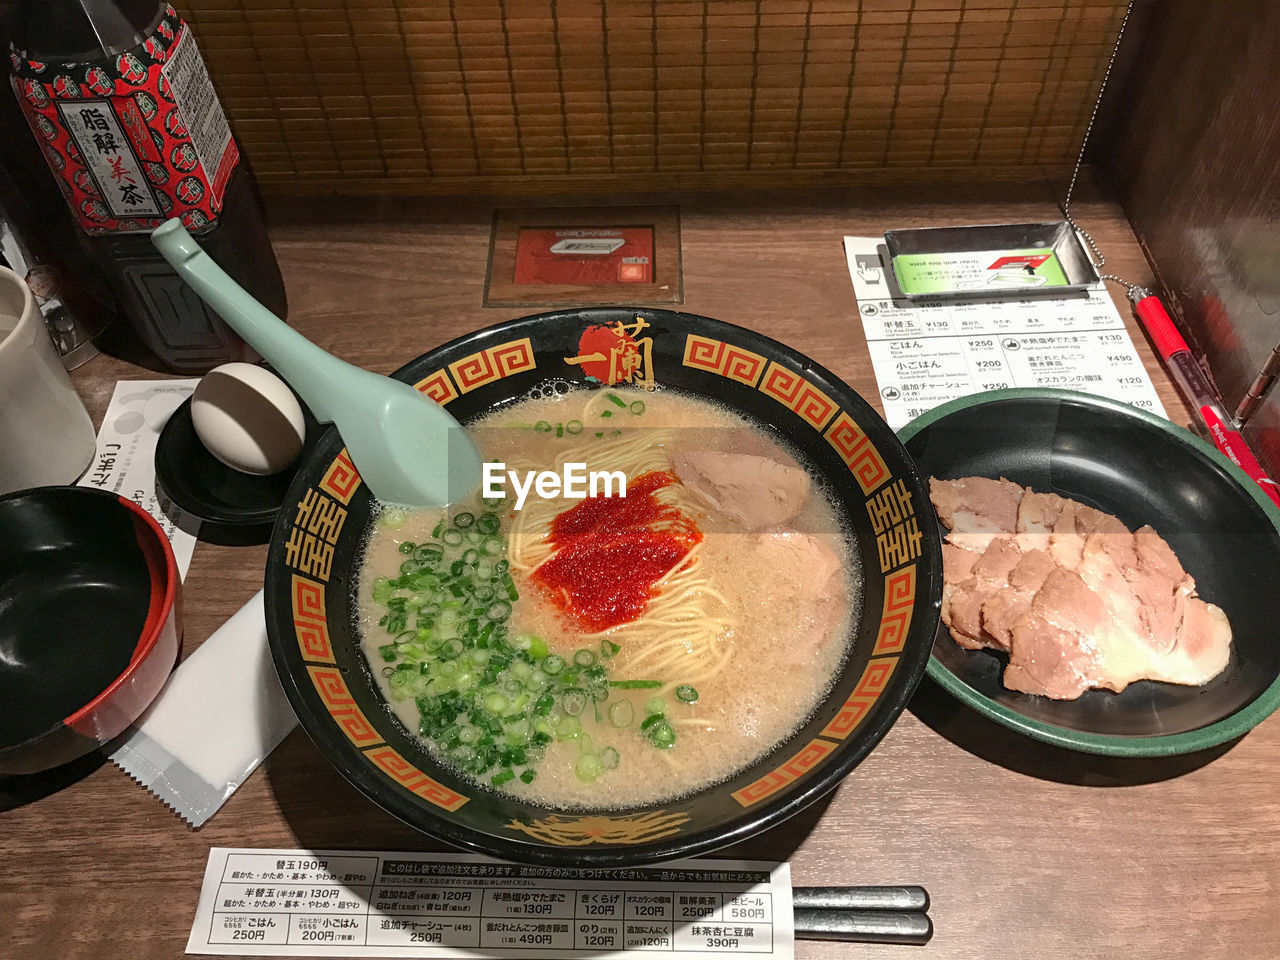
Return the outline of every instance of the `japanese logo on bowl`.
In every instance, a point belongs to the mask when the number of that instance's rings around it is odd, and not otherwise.
[[[586,378],[607,385],[625,383],[650,388],[654,386],[652,359],[653,340],[651,336],[640,336],[651,325],[641,317],[637,315],[631,323],[620,321],[611,324],[592,325],[586,328],[579,339],[577,356],[564,357],[566,364],[579,367]]]
[[[652,227],[639,227],[521,228],[518,235],[513,283],[518,284],[554,284],[589,286],[653,282],[654,233]]]

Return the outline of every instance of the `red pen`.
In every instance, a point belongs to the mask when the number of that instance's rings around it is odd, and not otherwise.
[[[1131,286],[1128,296],[1174,381],[1188,401],[1194,406],[1218,449],[1245,472],[1280,508],[1280,488],[1263,470],[1240,433],[1236,430],[1183,338],[1176,328],[1158,297],[1144,287]]]

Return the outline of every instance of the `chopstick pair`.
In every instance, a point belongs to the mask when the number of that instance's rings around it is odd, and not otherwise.
[[[800,887],[792,889],[795,936],[800,939],[911,945],[923,945],[931,939],[934,927],[927,913],[930,900],[927,892],[922,886],[856,886],[852,887]]]

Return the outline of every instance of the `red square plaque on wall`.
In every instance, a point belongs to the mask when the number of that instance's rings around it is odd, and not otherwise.
[[[650,283],[653,275],[653,228],[649,226],[635,227],[521,227],[517,243],[514,283],[518,285],[541,284],[597,285],[623,283]]]
[[[671,207],[554,207],[550,208],[498,210],[495,215],[484,301],[486,306],[529,306],[624,303],[683,303],[678,209]]]

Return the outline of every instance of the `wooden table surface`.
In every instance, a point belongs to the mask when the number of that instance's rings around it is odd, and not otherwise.
[[[1273,909],[1280,872],[1280,792],[1273,766],[1280,743],[1280,720],[1272,719],[1228,749],[1167,761],[1114,761],[1060,751],[1020,738],[958,707],[928,681],[879,747],[831,795],[787,823],[725,852],[744,857],[790,859],[795,884],[921,883],[932,893],[936,938],[917,955],[940,958],[1253,957],[1272,954],[1280,923]],[[184,951],[210,846],[429,850],[443,847],[388,816],[348,785],[296,729],[205,826],[194,831],[110,763],[94,756],[64,772],[0,787],[0,957],[174,958]],[[619,202],[679,202],[681,209],[687,310],[757,328],[810,355],[874,401],[877,392],[840,244],[843,233],[873,235],[898,227],[1058,218],[1058,210],[1046,183],[975,188],[828,190],[808,193],[617,198]],[[323,347],[359,365],[385,373],[455,335],[535,310],[482,308],[481,301],[494,202],[320,201],[273,208],[273,237],[290,295],[292,324]],[[261,587],[266,547],[232,548],[200,543],[185,581],[186,655]],[[1076,214],[1108,253],[1110,268],[1137,282],[1151,281],[1147,266],[1118,206],[1081,199]],[[157,376],[132,364],[103,355],[74,373],[74,381],[99,422],[117,379]],[[796,956],[873,958],[916,955],[916,949],[801,942]],[[1130,328],[1168,409],[1185,423],[1185,414],[1139,329]],[[1112,289],[1122,316],[1131,316],[1119,288]]]

